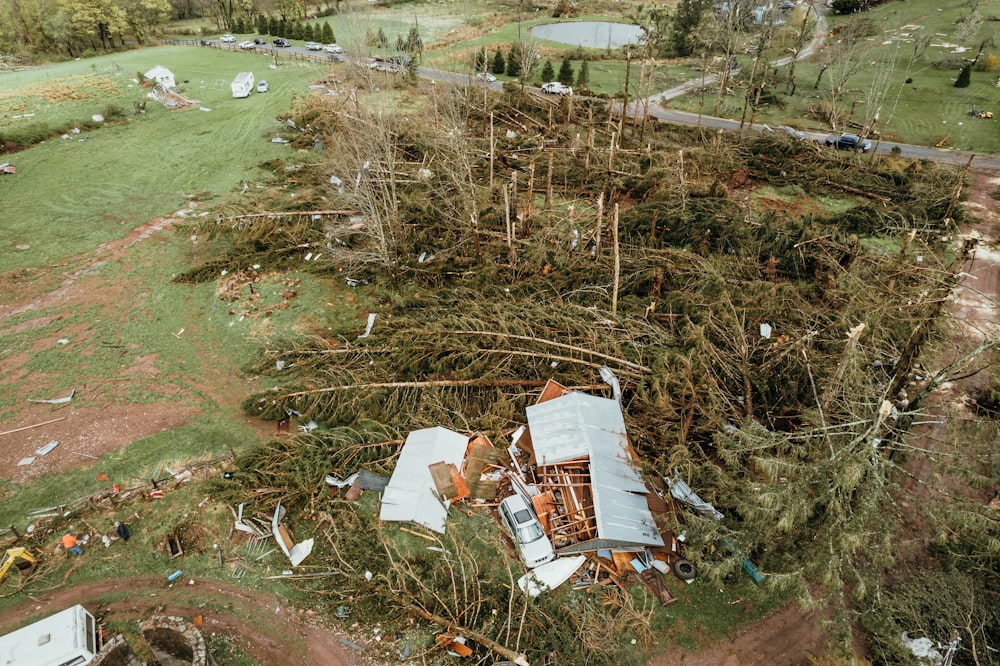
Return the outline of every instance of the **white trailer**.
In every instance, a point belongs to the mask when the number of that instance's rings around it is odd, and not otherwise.
[[[251,94],[254,84],[254,76],[252,72],[240,72],[233,81],[231,85],[233,98],[243,98],[247,97]]]
[[[0,637],[0,664],[7,666],[81,666],[91,663],[99,649],[98,628],[94,616],[81,605],[76,605],[13,632]]]

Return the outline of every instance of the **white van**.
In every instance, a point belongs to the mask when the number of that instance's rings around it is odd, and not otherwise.
[[[82,666],[90,663],[99,651],[98,628],[94,616],[81,605],[76,605],[13,632],[0,637],[0,664],[11,666]]]
[[[254,86],[254,76],[252,72],[240,72],[236,77],[231,84],[232,94],[234,98],[244,98],[250,95]]]

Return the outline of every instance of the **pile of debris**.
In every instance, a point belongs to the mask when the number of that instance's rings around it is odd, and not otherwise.
[[[611,584],[624,588],[641,581],[663,605],[675,601],[662,576],[672,571],[680,580],[689,581],[696,576],[695,566],[680,556],[680,542],[671,532],[659,528],[656,517],[666,525],[674,498],[665,499],[647,488],[636,465],[638,458],[627,437],[619,401],[574,391],[549,380],[536,404],[527,409],[528,424],[513,432],[508,450],[497,449],[484,434],[464,435],[439,426],[409,433],[393,473],[384,487],[379,519],[416,523],[443,535],[450,504],[461,501],[494,509],[531,571],[519,580],[520,590],[533,597],[571,580],[575,590]]]

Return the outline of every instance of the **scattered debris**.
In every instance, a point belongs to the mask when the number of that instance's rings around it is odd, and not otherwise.
[[[291,532],[281,523],[285,514],[285,510],[279,501],[272,518],[271,526],[273,535],[282,551],[289,559],[293,566],[298,566],[310,553],[312,549],[314,540],[311,538],[295,545]]]
[[[435,637],[435,643],[439,646],[447,650],[450,655],[462,658],[473,655],[473,650],[466,645],[466,639],[461,636],[457,636],[451,633],[445,633]]]
[[[5,174],[16,174],[16,167],[7,162],[0,165],[0,173]]]
[[[338,640],[342,644],[355,650],[361,652],[365,651],[364,647],[347,639],[341,636]]]
[[[35,461],[35,457],[31,456],[32,457],[26,457],[21,459],[17,464],[17,466],[26,466],[31,464]]]
[[[367,320],[367,325],[364,332],[358,336],[358,339],[361,339],[369,337],[374,323],[378,314],[369,312]]]
[[[447,500],[443,500],[433,491],[434,481],[428,465],[440,462],[461,465],[469,441],[468,437],[439,426],[409,433],[401,451],[394,471],[384,492],[380,512],[380,519],[385,521],[416,522],[435,532],[444,534],[448,505]]]
[[[59,443],[58,440],[52,440],[46,444],[35,451],[35,454],[39,456],[45,456],[55,448],[57,447]]]
[[[58,404],[62,404],[67,403],[71,401],[75,394],[75,387],[69,395],[61,398],[51,399],[28,399],[28,401],[33,403]]]
[[[11,434],[22,431],[39,427],[60,421],[64,420],[68,417],[60,417],[54,419],[31,425],[0,432],[0,436],[4,435]]]
[[[524,593],[533,598],[539,596],[542,592],[555,589],[567,581],[586,562],[587,557],[582,555],[572,557],[558,558],[546,564],[541,565],[518,579],[518,586]]]
[[[719,521],[724,518],[723,514],[717,511],[712,504],[704,501],[680,478],[679,471],[675,469],[675,475],[673,479],[662,477],[669,487],[672,496],[679,501],[695,510],[695,512],[704,517]]]

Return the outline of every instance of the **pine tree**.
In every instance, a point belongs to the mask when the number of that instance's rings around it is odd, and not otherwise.
[[[561,83],[568,86],[573,84],[574,76],[574,72],[571,64],[569,58],[565,58],[562,62],[556,79]]]
[[[410,30],[405,42],[405,51],[412,54],[418,54],[422,53],[423,47],[422,41],[417,26],[412,26]]]
[[[310,24],[304,24],[302,31],[302,38],[307,41],[315,41],[315,32],[314,27]]]
[[[387,36],[383,29],[379,27],[376,33],[376,45],[380,48],[388,48],[389,44],[389,41]]]
[[[498,75],[503,75],[506,69],[506,62],[502,52],[499,48],[496,52],[492,62],[491,73]]]
[[[257,25],[257,30],[259,34],[264,35],[269,33],[269,25],[267,16],[262,14],[258,16]]]
[[[328,22],[324,22],[323,26],[321,30],[321,41],[328,44],[336,42],[336,38],[332,28],[331,27]]]
[[[543,83],[553,81],[555,78],[555,72],[551,62],[547,60],[544,64],[541,74],[541,79]]]
[[[521,50],[518,44],[514,43],[511,47],[507,57],[507,66],[506,71],[507,75],[513,78],[519,77],[521,73]]]
[[[972,64],[967,62],[962,68],[956,81],[955,82],[954,87],[959,88],[966,88],[970,86],[971,80],[971,72]]]
[[[268,25],[267,34],[271,36],[279,36],[280,24],[277,18],[273,16],[268,19]]]
[[[586,88],[589,84],[589,68],[587,60],[583,60],[577,75],[576,85],[580,88]]]
[[[474,70],[478,72],[482,72],[485,70],[486,64],[488,57],[488,51],[484,48],[477,51],[474,64]]]

